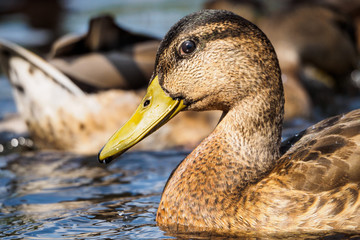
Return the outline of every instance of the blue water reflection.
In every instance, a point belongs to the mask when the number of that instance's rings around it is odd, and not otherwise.
[[[125,155],[122,160],[116,162],[108,167],[97,164],[96,157],[84,157],[54,152],[32,153],[24,155],[11,155],[7,157],[1,157],[0,161],[5,162],[0,169],[1,189],[6,188],[2,192],[0,202],[1,209],[0,218],[0,237],[4,238],[14,236],[41,238],[102,237],[118,237],[126,236],[130,239],[162,237],[164,233],[156,227],[155,220],[156,211],[162,189],[171,171],[187,153],[181,152],[166,152],[156,153],[146,152],[130,153]]]

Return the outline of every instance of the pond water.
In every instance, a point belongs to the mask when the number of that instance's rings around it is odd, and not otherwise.
[[[56,152],[32,152],[25,154],[15,154],[0,158],[0,238],[5,239],[73,239],[108,238],[121,239],[151,239],[166,238],[166,234],[156,227],[155,220],[155,215],[161,192],[170,172],[185,155],[180,152],[169,152],[153,153],[147,152],[126,154],[122,160],[108,166],[104,166],[98,163],[96,157],[86,157]]]
[[[157,227],[155,221],[156,211],[164,185],[171,172],[182,159],[186,156],[187,152],[172,151],[154,152],[135,152],[125,154],[120,161],[115,161],[109,165],[102,165],[98,163],[96,156],[83,156],[60,152],[42,151],[9,151],[0,156],[0,239],[169,239],[173,238],[184,239],[206,239],[206,237],[194,236],[172,236]],[[81,33],[85,32],[89,18],[100,13],[113,13],[120,24],[134,31],[142,32],[161,37],[173,23],[186,14],[200,9],[203,0],[164,1],[166,0],[141,1],[123,0],[104,1],[92,0],[68,0],[63,2],[65,10],[61,27],[63,32],[72,32]],[[46,32],[36,31],[19,18],[11,17],[0,22],[0,36],[23,45],[35,47],[40,43],[48,39]],[[7,114],[16,112],[8,82],[2,77],[0,81],[0,119]],[[341,233],[337,234],[331,233],[320,236],[325,239],[360,238],[359,235]],[[310,123],[302,122],[286,130],[285,134],[289,135]],[[318,238],[318,236],[291,236],[295,238]]]

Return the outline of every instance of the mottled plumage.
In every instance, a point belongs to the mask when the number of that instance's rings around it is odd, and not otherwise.
[[[281,135],[283,116],[284,100],[280,69],[275,52],[269,40],[257,27],[241,17],[226,11],[205,10],[189,15],[178,22],[169,32],[161,43],[157,57],[153,82],[159,80],[161,88],[175,101],[181,101],[186,105],[185,110],[222,110],[223,114],[215,130],[192,152],[181,162],[171,175],[164,189],[158,210],[156,220],[161,228],[171,232],[206,232],[210,234],[237,234],[252,233],[261,234],[350,230],[360,230],[360,110],[356,110],[345,115],[335,117],[322,121],[281,145]],[[109,161],[128,148],[117,144],[114,153],[108,143],[99,154],[100,161]],[[187,54],[181,51],[182,42],[192,40],[196,45],[196,49]],[[117,140],[111,140],[110,145]]]

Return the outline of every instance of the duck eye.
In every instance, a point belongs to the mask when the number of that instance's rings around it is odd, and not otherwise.
[[[149,99],[145,101],[144,100],[143,107],[147,107],[150,103],[150,100]]]
[[[189,54],[193,52],[196,48],[196,45],[194,41],[190,40],[187,40],[183,42],[180,47],[180,54],[183,55]]]

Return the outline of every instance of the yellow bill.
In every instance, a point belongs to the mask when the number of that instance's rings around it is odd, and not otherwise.
[[[112,136],[100,151],[98,157],[99,161],[108,163],[120,155],[150,134],[162,126],[179,112],[187,106],[183,104],[183,100],[177,99],[173,99],[166,94],[161,87],[158,80],[157,75],[148,87],[146,94],[136,111],[128,121]]]

